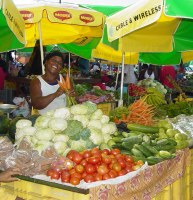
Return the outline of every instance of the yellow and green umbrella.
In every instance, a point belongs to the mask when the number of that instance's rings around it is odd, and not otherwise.
[[[193,1],[185,1],[181,2],[180,0],[175,1],[169,0],[158,0],[154,1],[150,0],[140,0],[119,12],[107,18],[106,22],[107,28],[108,41],[102,41],[105,43],[116,44],[113,48],[122,52],[137,52],[139,59],[139,61],[149,63],[160,65],[173,64],[179,64],[182,58],[184,63],[193,59],[193,34],[191,34],[193,31],[193,13],[191,10],[193,5]]]
[[[26,47],[31,47],[35,46],[36,40],[40,39],[40,47],[45,45],[56,44],[64,43],[65,44],[73,43],[80,46],[83,46],[95,39],[101,38],[102,34],[105,17],[102,13],[73,4],[56,4],[45,2],[37,3],[32,5],[28,5],[18,6],[19,10],[25,21],[26,39],[27,42]],[[43,59],[43,52],[42,56]]]
[[[25,46],[25,26],[24,21],[21,16],[19,12],[14,4],[11,0],[0,0],[0,52],[4,52],[15,49],[22,48]]]

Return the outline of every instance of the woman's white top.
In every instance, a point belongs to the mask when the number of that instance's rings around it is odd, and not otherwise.
[[[154,80],[155,78],[154,72],[153,71],[151,75],[148,74],[148,70],[147,69],[144,75],[144,77],[145,79],[150,78]]]
[[[57,97],[46,107],[44,109],[38,110],[39,114],[41,114],[41,115],[47,112],[48,111],[62,107],[66,106],[66,95],[64,94],[60,95],[62,96]],[[41,86],[42,96],[46,96],[54,93],[58,90],[59,86],[58,84],[54,85],[51,85],[46,82],[41,76],[36,77],[38,78],[41,84]],[[61,76],[63,75],[60,75],[60,82],[61,80]]]

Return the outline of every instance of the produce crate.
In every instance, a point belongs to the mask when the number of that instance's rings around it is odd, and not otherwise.
[[[110,111],[114,109],[116,106],[116,102],[103,102],[105,103],[101,103],[97,104],[97,108],[102,110],[103,114],[105,115],[109,115]]]

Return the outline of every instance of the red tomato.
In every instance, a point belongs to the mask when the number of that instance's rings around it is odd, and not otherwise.
[[[91,148],[91,153],[94,157],[94,155],[99,155],[100,154],[100,150],[98,148],[94,148],[92,150]]]
[[[110,170],[108,174],[109,174],[110,178],[114,178],[118,176],[117,172],[113,170]]]
[[[124,159],[120,158],[119,157],[118,162],[121,166],[122,169],[126,167],[126,161]]]
[[[112,165],[112,169],[116,171],[117,172],[121,171],[121,165],[119,163],[115,163]]]
[[[75,173],[76,173],[76,172],[75,168],[71,168],[73,169],[69,170],[70,175],[71,175]]]
[[[88,164],[87,163],[86,159],[83,159],[80,164],[84,167]]]
[[[87,183],[90,183],[95,181],[95,179],[93,175],[89,174],[88,175],[84,177],[84,181]]]
[[[132,165],[128,166],[130,165],[126,165],[125,169],[127,172],[128,173],[133,171],[133,168],[132,170],[133,166]]]
[[[71,182],[70,181],[70,173],[68,171],[64,170],[62,170],[61,175],[61,181],[67,183]]]
[[[112,160],[112,158],[110,156],[106,155],[104,156],[102,156],[102,162],[106,164],[110,164]]]
[[[82,179],[82,175],[79,173],[76,172],[72,174],[71,177],[72,179],[72,177],[76,177],[80,179],[81,180]]]
[[[128,155],[125,157],[125,161],[131,163],[135,162],[134,161],[133,157]]]
[[[116,155],[121,153],[122,152],[118,149],[116,148],[111,150],[111,154]]]
[[[70,183],[73,185],[78,185],[80,183],[80,179],[76,177],[71,177],[70,179]]]
[[[110,150],[108,149],[105,149],[101,150],[102,155],[103,153],[107,155],[111,154],[110,153]]]
[[[103,178],[101,174],[97,173],[94,175],[95,181],[99,181],[104,180],[101,178]]]
[[[60,173],[56,171],[55,171],[51,174],[50,178],[51,176],[51,179],[56,179],[57,181],[60,177]]]
[[[85,172],[84,171],[84,166],[80,164],[78,165],[76,165],[75,168],[76,172],[81,173]]]
[[[92,157],[91,156],[91,151],[90,150],[86,150],[82,152],[84,153],[82,154],[84,158]]]
[[[77,152],[73,154],[73,158],[72,159],[76,164],[80,164],[83,159],[83,156],[79,153]]]
[[[87,161],[88,163],[92,164],[96,164],[100,162],[101,161],[101,157],[95,156],[91,156],[93,157],[89,157]]]
[[[74,150],[70,150],[67,154],[66,157],[70,159],[71,160],[72,160],[74,153],[78,152]]]
[[[103,176],[103,180],[106,180],[111,178],[109,174],[104,174]]]
[[[64,177],[62,178],[69,177],[70,177],[70,175],[69,171],[63,170],[61,172],[61,178]]]
[[[69,183],[70,181],[70,177],[61,177],[61,181],[64,183]]]
[[[83,180],[85,176],[86,177],[88,174],[84,171],[82,174],[82,178]]]
[[[102,175],[107,174],[109,171],[108,167],[105,165],[100,165],[97,170],[98,173]]]
[[[52,169],[48,169],[50,170],[47,170],[46,174],[47,176],[51,176],[54,172],[54,170]]]
[[[85,167],[85,171],[89,174],[93,174],[92,173],[96,172],[96,167],[94,165],[90,164],[89,164]]]
[[[118,176],[122,176],[128,173],[127,172],[125,169],[122,169],[122,170],[118,172]]]
[[[120,159],[125,159],[125,155],[123,154],[119,154],[115,155],[115,157],[117,160]]]

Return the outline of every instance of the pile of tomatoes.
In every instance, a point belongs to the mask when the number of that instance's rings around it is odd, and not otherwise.
[[[87,183],[90,183],[96,181],[106,180],[112,178],[119,177],[117,176],[122,176],[130,172],[138,169],[144,164],[143,161],[134,162],[133,156],[129,156],[121,153],[119,149],[115,149],[109,150],[108,149],[100,150],[98,148],[94,148],[90,150],[86,150],[82,152],[78,152],[74,150],[69,151],[67,155],[68,161],[66,160],[64,161],[68,163],[65,168],[66,169],[52,165],[52,168],[47,171],[47,176],[50,176],[51,179],[57,179],[57,180],[61,179],[61,182],[66,183],[70,183],[73,185],[78,185],[82,179]]]

